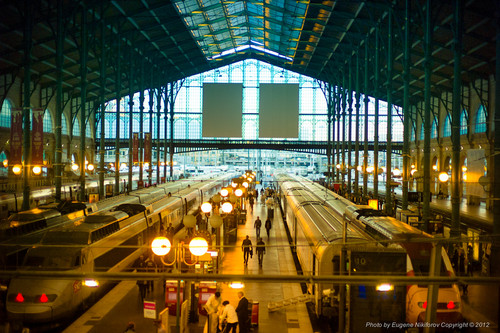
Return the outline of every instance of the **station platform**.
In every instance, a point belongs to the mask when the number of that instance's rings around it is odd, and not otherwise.
[[[244,265],[243,255],[241,244],[244,238],[249,235],[254,246],[257,242],[254,222],[258,215],[264,223],[267,215],[267,208],[258,199],[252,210],[247,209],[246,223],[238,225],[236,244],[228,246],[222,261],[221,274],[295,274],[296,270],[279,209],[275,209],[272,229],[268,238],[264,227],[261,228],[261,235],[266,245],[266,251],[261,268],[254,247],[254,254],[248,265]],[[221,283],[220,288],[222,301],[227,300],[236,307],[238,303],[237,291],[243,291],[248,301],[259,302],[258,326],[253,326],[253,332],[266,333],[312,333],[313,331],[305,303],[301,302],[285,306],[277,311],[269,312],[268,307],[269,302],[277,302],[302,295],[300,284],[260,283],[246,283],[243,289],[231,289],[227,283]],[[63,331],[67,333],[95,333],[124,332],[129,321],[133,321],[136,326],[136,332],[156,332],[156,327],[152,319],[144,318],[143,304],[140,299],[138,287],[134,281],[125,281],[118,284],[115,288],[72,324]],[[163,288],[160,281],[155,281],[154,291],[146,296],[146,301],[155,301],[157,314],[164,309],[164,297]],[[199,322],[188,324],[189,333],[202,333],[207,316],[199,316]],[[170,332],[175,332],[176,316],[169,316]]]

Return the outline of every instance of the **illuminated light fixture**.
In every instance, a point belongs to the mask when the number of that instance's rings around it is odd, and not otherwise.
[[[379,170],[380,173],[386,173],[386,167],[381,167]]]
[[[87,168],[89,171],[93,171],[95,167],[94,166],[93,164],[88,164]]]
[[[16,175],[22,174],[21,173],[22,169],[21,165],[17,164],[12,167],[12,172]]]
[[[451,301],[447,303],[447,309],[451,310],[459,307],[459,303],[456,303],[452,301]]]
[[[341,169],[341,165],[339,164],[337,164],[336,167],[337,169]]]
[[[42,171],[41,167],[36,165],[37,166],[34,166],[32,170],[35,175],[40,175]]]
[[[149,164],[150,163],[146,162],[143,164],[144,168],[149,168]]]
[[[387,283],[383,283],[376,286],[376,290],[378,291],[385,292],[394,290],[394,286],[391,284]]]
[[[211,257],[216,257],[218,256],[218,252],[214,250],[212,251],[207,251],[207,253],[209,253]]]
[[[362,171],[362,166],[357,166],[356,170],[360,172]]]
[[[243,190],[239,188],[235,190],[235,194],[237,197],[241,197],[243,194]]]
[[[251,183],[253,179],[250,177],[247,178],[247,179],[249,183]]]
[[[412,169],[410,172],[411,176],[413,176],[417,171],[417,169]]]
[[[127,166],[127,164],[126,163],[122,163],[120,166],[120,168],[126,168]]]
[[[231,212],[233,208],[232,204],[230,202],[226,202],[222,204],[221,208],[224,213],[231,213]]]
[[[165,237],[156,237],[152,242],[151,246],[153,253],[159,256],[163,256],[169,253],[171,248],[171,244],[169,239]]]
[[[237,183],[233,182],[232,181],[231,185],[234,189],[235,188],[237,187]]]
[[[6,158],[4,161],[3,159],[3,163],[2,161],[4,167],[7,167],[8,165],[8,161]]]
[[[192,254],[196,256],[200,256],[205,254],[208,250],[208,245],[207,240],[201,237],[195,237],[190,241],[189,245],[189,249]]]
[[[212,208],[212,205],[208,202],[204,202],[201,206],[201,208],[202,212],[207,213],[211,212]]]
[[[97,280],[93,279],[87,279],[83,281],[83,285],[87,287],[94,288],[95,288],[99,286],[99,282]]]
[[[244,284],[242,282],[234,281],[236,282],[231,282],[229,285],[230,288],[235,289],[240,289],[244,288]]]
[[[220,193],[222,197],[227,197],[229,194],[229,190],[224,188],[224,189],[221,190]]]
[[[77,164],[73,163],[71,167],[72,170],[74,171],[78,170],[79,166]]]
[[[378,210],[378,199],[369,199],[368,201],[368,205],[372,208],[376,210]]]
[[[411,169],[415,169],[415,165],[413,163],[411,166]]]
[[[245,182],[242,183],[243,187],[248,188],[249,184],[249,183],[245,181]]]
[[[449,177],[448,173],[444,172],[441,172],[438,177],[439,181],[443,183],[447,182],[449,178]]]
[[[397,168],[395,168],[392,172],[393,175],[397,177],[401,176],[401,170]]]
[[[467,175],[465,172],[463,175],[463,180],[466,181],[467,179]]]
[[[432,168],[434,171],[437,171],[438,168],[437,165],[433,165]]]
[[[467,167],[465,166],[463,166],[462,169],[463,172],[466,172],[467,171]]]
[[[366,168],[366,172],[368,173],[372,173],[374,171],[374,167],[373,166],[369,166]]]

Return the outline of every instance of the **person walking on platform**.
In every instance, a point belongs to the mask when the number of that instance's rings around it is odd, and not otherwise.
[[[146,295],[147,290],[148,286],[147,283],[149,283],[145,280],[137,280],[137,283],[139,290],[141,301],[143,301]],[[140,255],[139,259],[136,261],[135,266],[137,272],[146,272],[147,270],[147,266],[146,261],[144,257],[144,255]]]
[[[270,231],[272,227],[272,223],[269,216],[268,216],[265,222],[265,227],[267,234],[268,240],[270,236]]]
[[[263,257],[265,253],[265,244],[262,238],[258,238],[258,241],[256,245],[256,250],[258,258],[259,264],[259,266],[262,266],[263,261]]]
[[[249,316],[248,305],[249,303],[244,294],[242,291],[238,292],[239,302],[235,311],[236,311],[239,325],[239,333],[248,333],[248,324]]]
[[[130,321],[127,325],[126,330],[125,328],[124,333],[129,333],[136,332],[135,327],[135,323],[132,321]]]
[[[253,250],[252,245],[252,243],[248,235],[247,235],[245,239],[243,240],[242,245],[242,249],[244,257],[244,264],[247,265],[248,263],[248,258]]]
[[[254,227],[256,230],[256,236],[258,240],[260,237],[260,231],[262,224],[262,223],[259,216],[258,216],[256,220],[255,219]]]
[[[239,320],[236,312],[234,307],[229,303],[230,302],[226,300],[221,304],[225,307],[219,319],[219,327],[222,331],[224,333],[230,333],[228,332],[236,333],[236,329],[238,325]],[[222,325],[225,320],[226,324],[223,330]],[[240,331],[241,333],[241,328]]]

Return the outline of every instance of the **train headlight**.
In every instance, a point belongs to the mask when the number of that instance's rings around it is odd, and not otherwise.
[[[99,282],[97,280],[91,279],[87,279],[83,281],[83,285],[87,287],[94,288],[95,288],[99,286]]]
[[[169,252],[171,248],[171,244],[168,238],[164,237],[158,237],[153,240],[151,246],[153,253],[159,256],[163,256],[169,253]]]
[[[376,290],[382,292],[386,292],[394,290],[394,286],[392,284],[384,283],[376,286]]]
[[[15,302],[22,303],[24,302],[24,296],[20,293],[18,293],[15,298]]]
[[[419,302],[417,303],[420,308],[426,309],[427,307],[427,301],[423,302]]]
[[[460,307],[460,303],[459,302],[455,302],[451,301],[447,303],[447,309],[452,310],[452,309],[456,309]]]

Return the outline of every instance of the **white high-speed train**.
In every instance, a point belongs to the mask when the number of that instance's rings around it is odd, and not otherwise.
[[[380,279],[369,285],[351,285],[346,292],[346,304],[347,310],[346,323],[352,332],[364,331],[366,322],[401,322],[404,318],[404,305],[405,287],[385,284],[383,274],[400,275],[404,276],[406,272],[406,252],[398,245],[383,246],[357,227],[343,223],[343,218],[337,214],[312,192],[306,188],[299,182],[287,175],[277,175],[275,178],[278,183],[278,196],[283,213],[283,217],[289,232],[289,239],[292,250],[296,253],[303,275],[325,276],[344,274],[353,275],[380,275]],[[307,284],[307,292],[314,295],[316,314],[332,322],[338,317],[339,303],[343,298],[340,294],[341,286],[333,283]],[[388,290],[384,290],[383,286],[389,286]]]
[[[26,254],[22,270],[37,270],[90,273],[98,271],[114,272],[126,269],[144,252],[144,245],[149,244],[151,239],[158,235],[161,224],[171,223],[175,226],[181,224],[183,218],[187,213],[200,205],[202,201],[220,189],[223,181],[231,177],[224,175],[202,181],[194,182],[187,187],[175,192],[156,196],[156,199],[148,204],[132,203],[118,204],[116,209],[91,215],[81,221],[49,230],[42,239],[41,243],[30,248]],[[85,306],[88,299],[97,290],[86,287],[86,281],[64,278],[53,278],[49,279],[20,277],[11,279],[7,294],[6,307],[9,320],[15,325],[53,325],[69,318],[80,309]],[[158,191],[157,187],[141,190],[142,195],[147,195],[148,191]]]
[[[407,253],[407,276],[424,276],[429,274],[430,259],[432,247],[432,236],[403,222],[398,220],[368,206],[356,205],[345,198],[326,188],[305,178],[293,176],[293,177],[311,191],[317,194],[324,203],[341,215],[345,214],[347,220],[353,225],[357,226],[382,243],[387,242],[400,244]],[[456,323],[463,321],[460,293],[457,285],[439,285],[436,318],[437,322]],[[410,285],[406,297],[406,322],[411,323],[424,322],[426,313],[428,288],[424,285]],[[444,276],[454,276],[455,274],[448,256],[444,248],[441,249],[441,265],[440,274]]]

